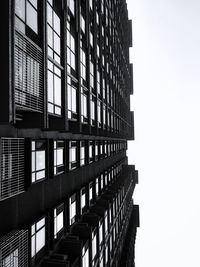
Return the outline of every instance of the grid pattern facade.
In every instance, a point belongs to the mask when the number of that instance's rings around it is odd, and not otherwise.
[[[137,180],[137,173],[134,166],[129,166],[126,154],[128,140],[134,140],[134,118],[130,108],[130,96],[133,92],[133,81],[132,66],[129,62],[129,48],[132,44],[132,27],[128,17],[127,6],[125,0],[43,0],[9,0],[2,2],[0,11],[2,16],[6,14],[9,19],[3,24],[2,33],[6,37],[2,39],[4,51],[2,60],[5,67],[2,71],[2,89],[0,100],[0,212],[2,216],[0,222],[0,266],[13,267],[23,266],[34,267],[80,266],[85,267],[118,267],[123,259],[123,249],[126,244],[126,237],[129,230],[134,208],[132,197]]]

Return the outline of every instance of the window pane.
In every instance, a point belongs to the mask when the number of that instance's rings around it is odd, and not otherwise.
[[[92,241],[92,258],[93,260],[96,254],[96,233]]]
[[[76,161],[76,149],[77,148],[73,147],[71,149],[71,160],[72,162]]]
[[[70,9],[71,12],[74,16],[74,12],[75,6],[74,0],[67,0],[67,4]]]
[[[15,12],[24,22],[25,20],[25,0],[16,0],[15,5]]]
[[[36,180],[43,179],[45,176],[45,171],[39,171],[41,172],[37,172],[36,175]]]
[[[52,8],[51,7],[48,3],[47,8],[47,19],[48,23],[52,26],[53,24],[52,22],[53,20]]]
[[[63,212],[61,212],[57,217],[57,232],[59,232],[63,227]]]
[[[35,171],[35,152],[32,152],[32,171]]]
[[[85,157],[85,148],[83,147],[81,147],[81,159],[84,159]]]
[[[73,52],[71,52],[71,69],[72,67],[75,71],[75,56]]]
[[[36,227],[36,230],[38,230],[43,226],[45,225],[45,218],[41,219],[38,223],[37,221]]]
[[[85,195],[84,193],[81,197],[81,208],[85,207]]]
[[[62,165],[63,163],[63,149],[58,149],[57,152],[57,165]]]
[[[87,116],[87,99],[85,95],[83,95],[83,114],[86,118]]]
[[[60,19],[54,11],[54,30],[58,33],[56,34],[60,35]]]
[[[55,95],[55,104],[59,105],[60,107],[61,105],[61,79],[55,75],[54,78]]]
[[[24,34],[25,34],[25,25],[20,19],[19,20],[17,16],[15,19],[15,27],[19,30]]]
[[[29,2],[31,2],[33,6],[37,9],[37,0],[29,0]]]
[[[35,249],[35,235],[31,237],[31,257],[32,257],[36,254]]]
[[[48,45],[51,47],[53,47],[53,32],[52,28],[48,25],[48,29],[46,30],[48,30],[47,34],[48,40]]]
[[[58,35],[54,32],[54,49],[59,56],[60,54],[60,39]]]
[[[38,232],[36,234],[36,253],[40,250],[45,246],[45,228],[43,228]]]
[[[45,151],[36,151],[36,171],[40,170],[45,169]]]
[[[72,98],[71,93],[71,87],[68,83],[67,87],[68,91],[67,89],[68,95],[68,110],[72,110],[72,107],[71,96]]]
[[[71,205],[71,218],[73,218],[76,214],[76,202],[73,202]]]
[[[30,2],[27,2],[27,25],[36,33],[38,33],[38,28],[37,13],[35,9],[28,3]]]
[[[48,101],[53,103],[53,75],[49,70],[48,73]]]
[[[72,87],[72,111],[76,113],[76,89]]]
[[[75,41],[73,36],[71,34],[71,49],[75,54]]]

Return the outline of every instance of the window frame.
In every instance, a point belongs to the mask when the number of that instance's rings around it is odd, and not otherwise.
[[[77,168],[78,166],[78,141],[72,140],[70,141],[69,142],[69,171],[71,171]],[[75,154],[75,159],[73,162],[72,158]],[[75,149],[74,155],[71,154],[73,153],[72,150]]]
[[[86,197],[86,187],[82,187],[84,188],[81,188],[80,193],[80,215],[81,215],[86,212],[87,208],[87,205],[86,200],[87,202]]]
[[[42,181],[46,179],[46,167],[47,169],[46,162],[46,141],[44,140],[32,140],[31,143],[31,177],[31,183],[33,184]],[[41,152],[40,151],[44,153],[44,160],[43,158],[44,164],[44,168],[42,168],[38,170],[37,169],[38,160],[37,159],[37,152]],[[37,178],[37,173],[41,173],[40,172],[44,173],[44,174],[41,178]],[[39,148],[37,148],[37,146],[40,142],[43,149]],[[35,143],[34,145],[32,144]],[[34,155],[34,160],[33,158]],[[34,170],[33,168],[34,165]],[[36,177],[33,177],[34,176]]]
[[[47,18],[46,22],[47,28],[47,52],[48,68],[48,72],[47,76],[49,80],[49,76],[51,72],[53,75],[53,83],[49,82],[49,84],[47,83],[48,106],[48,114],[61,117],[62,115],[62,74],[63,68],[61,64],[62,52],[62,31],[61,27],[62,23],[62,18],[60,13],[59,15],[58,9],[61,13],[61,8],[57,5],[56,7],[55,5],[55,1],[53,1],[47,0],[47,7],[46,5],[47,12]],[[57,89],[57,85],[55,84],[56,79],[58,79],[60,86],[59,91]],[[53,92],[53,97],[51,100],[50,96],[52,97],[49,92],[49,91],[52,86]],[[58,103],[56,100],[57,96],[57,91],[59,92],[58,99]],[[48,15],[50,15],[51,22],[49,21],[49,17]],[[56,25],[56,22],[59,22],[59,26]],[[58,43],[56,44],[55,40],[58,40]],[[50,14],[51,11],[51,16]]]
[[[71,226],[76,222],[77,214],[77,202],[76,193],[72,194],[69,198],[69,226]],[[76,203],[73,205],[75,205],[74,209],[75,215],[72,210],[73,209],[72,205],[74,204],[72,203]]]
[[[44,250],[46,245],[46,218],[45,216],[39,219],[31,225],[30,235],[31,241],[31,259],[33,260],[37,259],[37,258],[42,250]],[[44,232],[43,231],[44,239],[44,245],[38,250],[36,249],[37,243],[37,234],[43,230]],[[44,222],[37,230],[37,225],[41,223],[41,221],[45,221]],[[34,244],[34,248],[33,250],[33,246]]]
[[[64,203],[61,204],[55,208],[54,209],[54,239],[59,239],[63,236],[64,232],[64,214],[65,216],[64,211]],[[58,227],[58,217],[61,213],[62,215],[62,226],[59,230]]]
[[[64,165],[65,159],[65,141],[63,140],[54,140],[54,176],[64,173],[65,169],[65,163]],[[58,150],[62,150],[62,159],[63,163],[62,164],[58,164],[57,162],[58,154],[57,155],[58,151]],[[62,146],[58,146],[59,144],[61,145],[62,143]],[[60,169],[62,170],[59,170]]]
[[[82,167],[86,165],[86,142],[84,141],[80,141],[80,167]]]

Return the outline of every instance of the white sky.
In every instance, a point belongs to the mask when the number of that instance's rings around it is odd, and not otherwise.
[[[129,12],[129,16],[133,21],[133,47],[131,51],[131,58],[134,68],[134,85],[133,108],[135,115],[135,141],[129,144],[129,164],[135,164],[139,172],[139,184],[135,192],[135,203],[140,204],[140,227],[138,231],[136,243],[136,267],[200,267],[200,261],[200,123],[200,0],[127,0]]]

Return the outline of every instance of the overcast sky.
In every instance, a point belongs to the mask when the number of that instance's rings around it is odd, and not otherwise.
[[[135,164],[139,172],[139,184],[135,192],[135,203],[140,204],[140,227],[138,231],[136,243],[136,267],[200,267],[200,261],[200,0],[127,0],[129,12],[129,16],[133,21],[133,47],[131,51],[131,58],[134,68],[134,94],[132,104],[135,115],[135,141],[129,145],[129,164]]]

